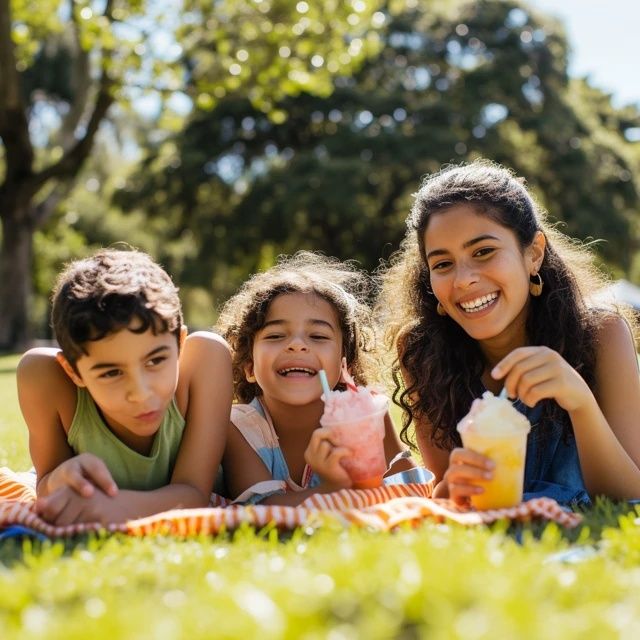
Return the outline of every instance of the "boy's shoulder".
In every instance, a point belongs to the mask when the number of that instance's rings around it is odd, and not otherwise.
[[[19,361],[16,373],[17,386],[21,404],[45,406],[59,414],[65,425],[69,426],[75,411],[77,399],[77,388],[64,371],[57,359],[57,355],[61,351],[55,348],[39,347],[28,350]]]

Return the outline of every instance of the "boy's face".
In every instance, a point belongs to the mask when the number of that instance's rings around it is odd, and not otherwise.
[[[174,333],[165,332],[155,335],[150,328],[143,333],[133,333],[127,327],[96,341],[90,341],[85,346],[87,353],[76,361],[77,374],[73,373],[68,364],[62,363],[66,371],[77,385],[86,387],[102,414],[103,418],[113,433],[128,446],[137,450],[145,450],[152,441],[175,394],[178,378],[178,344]],[[136,328],[137,321],[133,320],[129,328]]]

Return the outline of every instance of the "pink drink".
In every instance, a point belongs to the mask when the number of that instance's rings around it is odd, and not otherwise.
[[[332,391],[325,400],[325,411],[320,421],[322,426],[330,430],[333,444],[350,449],[353,454],[342,459],[341,463],[349,475],[356,489],[376,487],[381,485],[387,466],[383,442],[385,431],[384,421],[388,404],[386,396],[372,393],[367,388],[359,388],[357,392],[349,391]]]

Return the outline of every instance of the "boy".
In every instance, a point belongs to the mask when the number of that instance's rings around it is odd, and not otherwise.
[[[224,448],[232,398],[231,358],[227,344],[212,332],[198,332],[187,338],[177,289],[165,271],[143,252],[107,249],[70,264],[59,277],[53,296],[52,325],[61,350],[40,347],[29,351],[21,359],[17,372],[19,403],[29,430],[30,453],[37,473],[37,510],[47,521],[60,525],[78,522],[119,522],[173,508],[207,506]]]

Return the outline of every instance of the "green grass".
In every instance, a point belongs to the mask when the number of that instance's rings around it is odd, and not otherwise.
[[[640,527],[635,523],[639,515],[629,507],[601,500],[578,531],[567,532],[554,525],[506,529],[502,526],[466,528],[432,523],[387,534],[338,527],[280,535],[273,528],[257,532],[247,528],[228,535],[181,540],[164,537],[133,539],[124,536],[86,537],[52,544],[0,542],[0,636],[3,640],[54,638],[127,638],[146,639],[251,638],[329,639],[391,638],[480,639],[545,638],[563,640],[578,638],[631,638],[640,623]],[[0,358],[0,424],[4,462],[15,468],[27,467],[26,433],[16,405],[13,373],[16,359]]]

